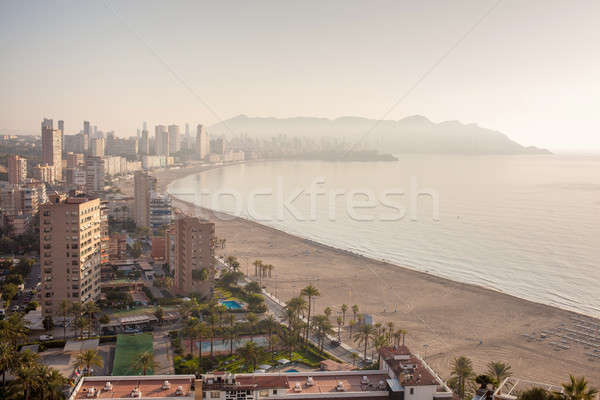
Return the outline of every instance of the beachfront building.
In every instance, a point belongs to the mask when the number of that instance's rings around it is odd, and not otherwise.
[[[196,144],[196,148],[197,156],[202,160],[206,158],[210,151],[210,143],[208,133],[204,126],[200,124],[197,125]]]
[[[201,400],[202,388],[201,381],[195,379],[195,375],[149,375],[147,376],[93,376],[83,377],[78,381],[67,400],[74,400],[95,398],[110,399],[120,399],[131,398],[152,399],[154,398],[164,400],[174,399],[181,400]]]
[[[169,134],[166,126],[162,125],[156,125],[155,128],[155,155],[169,156]]]
[[[453,392],[435,372],[416,354],[412,354],[406,346],[401,346],[397,347],[386,347],[380,350],[381,358],[379,369],[385,371],[389,376],[388,383],[392,398],[400,398],[404,400],[442,400],[446,399],[451,400],[453,397]]]
[[[181,294],[199,293],[205,296],[211,295],[212,285],[212,278],[214,274],[214,250],[213,245],[215,228],[215,224],[195,217],[182,216],[176,220],[174,225],[175,233],[174,250],[167,242],[167,261],[173,260],[174,265],[169,266],[175,270],[174,289]]]
[[[151,192],[149,210],[150,214],[149,217],[150,229],[154,232],[159,232],[163,228],[169,225],[172,220],[172,208],[171,199],[169,195],[165,193]]]
[[[66,196],[55,193],[49,196],[49,201],[40,207],[40,253],[41,275],[41,300],[42,312],[44,316],[60,316],[59,305],[64,300],[83,303],[97,300],[100,295],[100,269],[102,258],[102,237],[106,230],[102,225],[106,223],[102,218],[101,204],[100,199],[81,193],[70,196]]]
[[[144,172],[139,171],[134,174],[134,218],[135,222],[138,227],[150,228],[150,205],[151,193],[156,190],[157,179]]]

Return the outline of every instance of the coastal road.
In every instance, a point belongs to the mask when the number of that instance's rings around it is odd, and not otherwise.
[[[363,359],[362,354],[344,343],[339,346],[333,346],[329,343],[333,340],[337,340],[338,337],[328,336],[323,347],[325,351],[334,356],[340,360],[353,365],[353,359],[352,354],[355,353],[359,355],[359,359]],[[282,324],[286,325],[284,318],[284,309],[285,305],[282,301],[278,299],[272,294],[263,289],[262,291],[268,311]],[[220,270],[225,270],[229,268],[224,260],[217,258],[218,262],[217,268]],[[309,339],[311,343],[318,347],[318,342],[317,338],[310,334]],[[253,281],[248,277],[244,277],[244,281],[249,282]]]
[[[341,346],[330,346],[330,341],[338,339],[328,335],[324,345],[324,350],[342,361],[353,364],[352,354],[356,352],[362,360],[361,354],[342,342]],[[268,309],[279,322],[285,325],[284,316],[284,304],[271,294],[263,290],[264,299]],[[317,338],[310,334],[309,338],[310,342],[316,346],[318,346],[318,342]]]

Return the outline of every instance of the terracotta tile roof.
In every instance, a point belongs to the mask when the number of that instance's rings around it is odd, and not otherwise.
[[[412,354],[406,346],[398,347],[386,347],[381,350],[382,358],[397,376],[400,384],[404,386],[422,386],[439,385],[438,381],[423,364],[421,360]]]
[[[183,390],[183,396],[190,396],[192,381],[191,379],[168,379],[171,388],[163,390],[162,387],[164,380],[147,380],[143,379],[119,380],[111,380],[111,377],[106,377],[106,380],[99,380],[89,381],[85,380],[73,398],[74,399],[89,399],[87,396],[91,388],[97,389],[97,395],[93,398],[100,399],[105,399],[128,398],[134,388],[139,387],[143,398],[166,398],[170,397],[177,398],[181,398],[182,396],[176,396],[176,390],[180,385]],[[112,386],[111,390],[104,390],[106,382],[110,382]]]

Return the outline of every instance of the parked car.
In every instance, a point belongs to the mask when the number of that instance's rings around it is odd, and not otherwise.
[[[124,329],[124,333],[133,334],[137,333],[141,333],[142,332],[138,329],[137,328],[125,327]]]
[[[330,346],[335,347],[337,347],[341,345],[341,342],[338,340],[332,340],[331,339]]]
[[[20,306],[18,305],[13,305],[11,308],[11,312],[18,312],[20,310]]]
[[[54,340],[54,337],[51,335],[41,335],[39,339],[41,340],[39,341],[47,341]]]

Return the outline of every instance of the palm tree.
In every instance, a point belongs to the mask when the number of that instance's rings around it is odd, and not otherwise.
[[[55,400],[62,399],[65,386],[68,384],[68,380],[57,370],[53,368],[44,367],[44,373],[43,379],[44,383],[43,386],[44,395],[48,396],[50,400]]]
[[[405,337],[407,333],[407,331],[403,329],[397,329],[392,335],[394,339],[394,343],[397,348],[400,344],[400,339],[402,339],[402,346],[406,345],[405,344]]]
[[[452,365],[451,375],[455,382],[455,387],[457,394],[461,400],[464,400],[465,396],[466,388],[467,383],[473,378],[474,374],[473,368],[471,360],[463,356],[455,358]]]
[[[308,298],[308,306],[307,323],[305,339],[308,341],[309,332],[311,321],[310,323],[311,315],[312,301],[313,297],[321,296],[320,295],[320,293],[318,289],[311,284],[302,289],[301,294],[303,296],[309,297]]]
[[[87,374],[89,374],[91,370],[91,367],[95,366],[99,368],[103,368],[103,359],[96,350],[88,350],[81,352],[77,355],[74,363],[74,367],[78,368],[85,367],[87,370]]]
[[[341,341],[341,327],[343,324],[343,318],[342,316],[338,316],[336,320],[336,321],[338,328],[338,341],[342,342]]]
[[[380,364],[381,358],[381,351],[388,343],[387,337],[383,335],[377,335],[374,339],[373,343],[376,350],[378,354],[378,365]]]
[[[357,306],[356,304],[352,306],[353,318],[355,320],[357,320],[357,317],[359,310],[358,304]]]
[[[377,335],[381,335],[383,330],[383,326],[382,323],[379,322],[374,325],[374,326],[376,330],[377,334]]]
[[[259,276],[259,268],[262,267],[262,260],[257,259],[257,260],[254,261],[253,264],[255,267],[255,276]]]
[[[374,337],[376,332],[374,327],[372,325],[364,324],[359,327],[357,332],[354,337],[354,341],[360,345],[364,345],[364,353],[363,358],[366,359],[367,350],[368,346],[369,340]]]
[[[5,386],[5,377],[7,371],[15,369],[18,361],[17,353],[14,346],[8,341],[2,340],[0,343],[0,371],[2,374],[2,385]]]
[[[392,337],[394,329],[394,324],[392,321],[388,321],[386,325],[387,329],[388,330],[386,335],[389,341],[391,342]]]
[[[4,340],[8,341],[15,347],[17,346],[18,342],[22,339],[26,338],[29,332],[29,329],[22,313],[12,313],[5,319],[0,321],[0,337]]]
[[[24,397],[25,400],[29,400],[31,398],[32,392],[41,387],[42,381],[40,378],[41,366],[39,365],[28,365],[20,368],[16,374],[19,380],[23,387]]]
[[[322,353],[323,350],[324,342],[328,334],[332,332],[332,327],[331,323],[329,319],[326,315],[318,315],[314,317],[312,328],[313,331],[318,340],[319,348]]]
[[[66,329],[67,325],[66,318],[67,316],[70,312],[72,305],[71,301],[64,299],[59,305],[59,312],[62,314],[63,318],[63,339],[66,340]]]
[[[208,336],[209,332],[207,327],[205,323],[198,319],[195,319],[192,325],[192,334],[193,338],[190,340],[193,342],[198,342],[199,357],[201,360],[202,356],[202,342],[203,338]],[[193,350],[192,355],[193,357]]]
[[[253,341],[248,342],[242,347],[237,351],[244,360],[247,366],[251,364],[253,368],[252,371],[256,370],[256,366],[259,356],[260,350],[258,346]]]
[[[154,356],[152,352],[149,351],[139,354],[134,364],[134,369],[142,371],[142,375],[147,375],[147,372],[151,372],[158,367],[158,363],[154,360]]]
[[[498,361],[492,361],[487,364],[487,374],[495,380],[497,385],[500,385],[504,380],[512,375],[511,367],[509,364]]]
[[[324,309],[324,313],[329,319],[332,314],[332,309],[329,307],[327,307]]]
[[[248,313],[246,316],[246,320],[247,320],[250,333],[253,335],[256,329],[256,326],[258,322],[258,317],[253,313]],[[253,341],[253,336],[251,336],[251,341]]]
[[[355,321],[354,319],[349,322],[349,338],[352,338],[352,333],[353,329],[356,325],[356,319]]]
[[[567,384],[562,384],[564,398],[567,400],[591,400],[595,397],[598,392],[598,390],[594,388],[588,388],[588,383],[584,376],[577,378],[572,375],[569,375],[570,380]]]
[[[210,312],[208,316],[207,321],[209,326],[210,338],[210,357],[212,358],[214,355],[214,341],[216,334],[217,317],[215,313],[214,312]]]
[[[265,325],[267,330],[269,343],[270,343],[270,351],[272,355],[273,353],[273,344],[272,340],[273,334],[274,329],[276,328],[278,324],[274,317],[270,313],[264,320]]]
[[[343,319],[342,325],[345,325],[345,317],[348,310],[348,306],[346,304],[342,304],[341,308],[342,316],[342,321]]]

